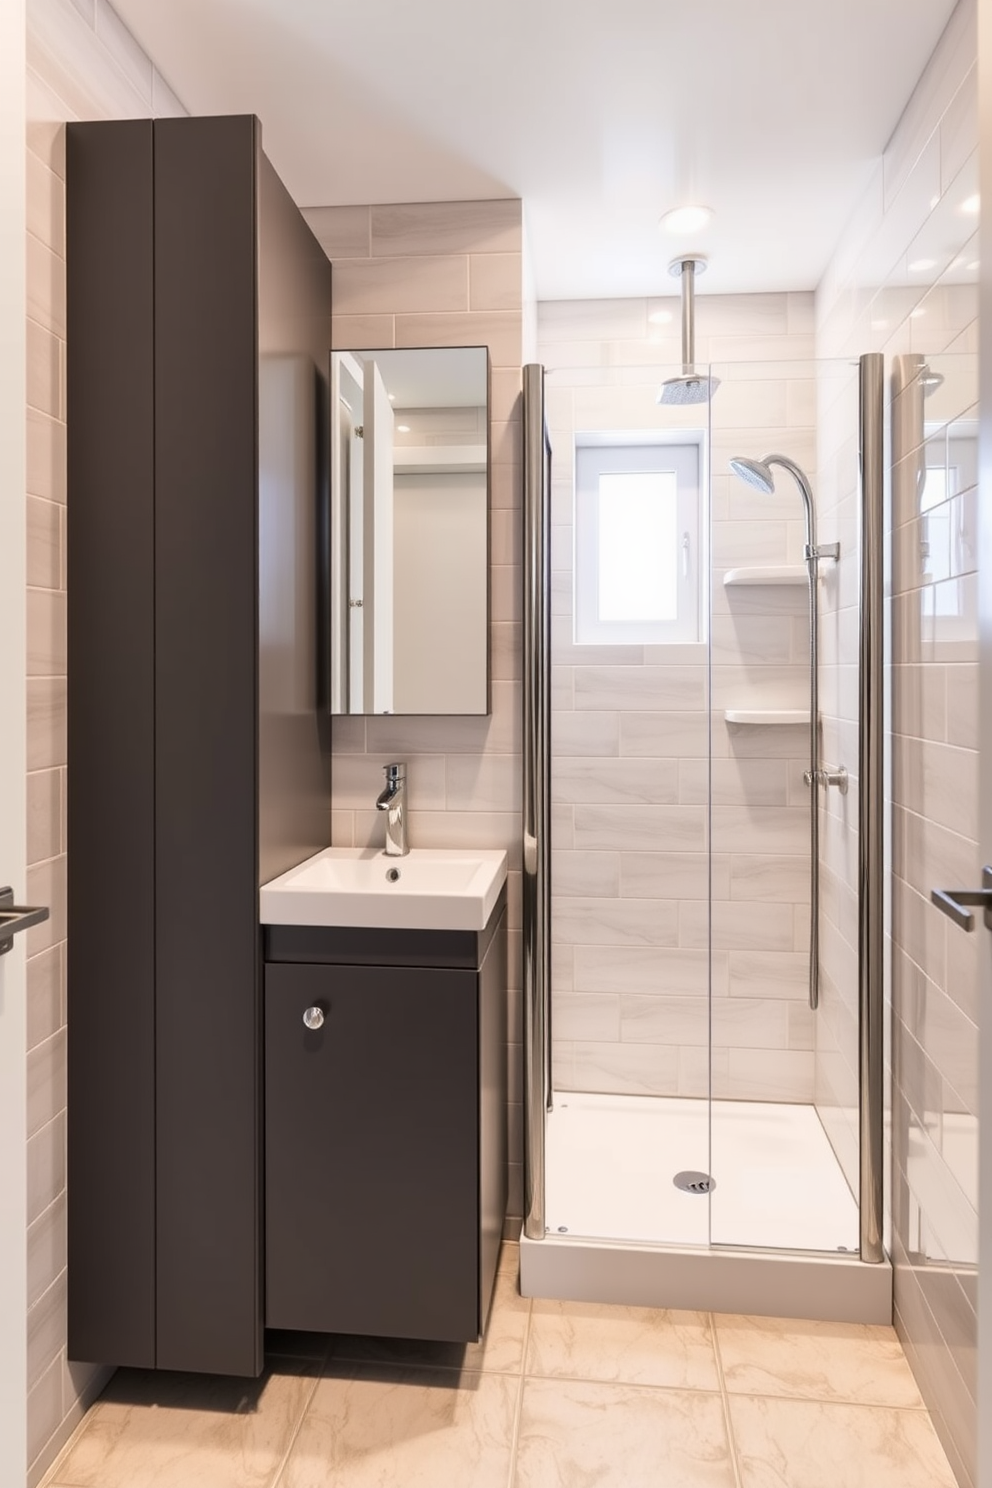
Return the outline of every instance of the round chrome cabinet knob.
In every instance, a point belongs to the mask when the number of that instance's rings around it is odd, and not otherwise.
[[[313,1031],[321,1028],[324,1022],[325,1018],[324,1012],[320,1007],[312,1006],[305,1011],[303,1015],[303,1022],[308,1029]]]

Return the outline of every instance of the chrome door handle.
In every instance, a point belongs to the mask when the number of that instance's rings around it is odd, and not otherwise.
[[[0,956],[12,949],[14,935],[44,921],[49,918],[49,909],[45,907],[15,906],[12,887],[6,886],[0,889]]]
[[[303,1021],[308,1030],[314,1031],[321,1028],[325,1020],[325,1015],[323,1010],[318,1006],[312,1006],[305,1011],[303,1015]]]
[[[982,872],[982,888],[978,890],[931,890],[931,901],[960,928],[968,932],[975,930],[975,917],[970,911],[971,907],[982,908],[985,927],[992,930],[992,867],[984,866]]]

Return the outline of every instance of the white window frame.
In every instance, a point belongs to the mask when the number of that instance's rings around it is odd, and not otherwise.
[[[576,439],[574,509],[574,640],[578,645],[652,645],[705,643],[704,625],[707,563],[704,448],[702,436],[681,429],[677,434],[664,440],[635,432],[625,437],[580,436]],[[600,475],[611,473],[649,473],[674,471],[677,483],[677,531],[681,534],[677,573],[677,617],[671,621],[607,621],[599,618],[599,577],[598,548]]]

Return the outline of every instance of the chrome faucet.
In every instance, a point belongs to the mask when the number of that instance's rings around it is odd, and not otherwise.
[[[376,801],[376,809],[387,813],[384,853],[388,856],[403,856],[409,852],[406,831],[405,793],[406,783],[406,765],[402,762],[386,764],[383,768],[387,783]]]

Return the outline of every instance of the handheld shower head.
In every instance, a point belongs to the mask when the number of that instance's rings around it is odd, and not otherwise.
[[[746,483],[766,495],[773,494],[775,487],[771,467],[775,465],[787,470],[795,481],[803,501],[805,517],[807,550],[815,549],[815,519],[812,492],[809,481],[801,467],[788,456],[772,453],[760,461],[744,457],[733,457],[729,463],[735,474]]]
[[[741,457],[734,457],[729,461],[731,468],[738,477],[756,489],[767,495],[774,492],[774,478],[768,464],[764,462]]]

